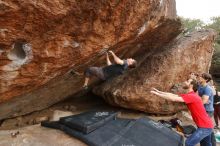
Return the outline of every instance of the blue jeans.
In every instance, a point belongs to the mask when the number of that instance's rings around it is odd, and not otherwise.
[[[211,142],[211,138],[212,128],[197,128],[197,129],[185,142],[185,146],[194,146],[200,142],[201,146],[212,146]]]
[[[212,146],[216,146],[216,141],[215,137],[214,132],[212,132],[211,137]],[[212,118],[214,114],[214,111],[206,111],[210,118]]]

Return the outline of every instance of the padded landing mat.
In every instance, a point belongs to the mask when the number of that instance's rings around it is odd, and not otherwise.
[[[179,146],[183,145],[183,138],[179,135],[170,129],[166,127],[160,123],[154,121],[147,118],[143,118],[136,120],[131,126],[127,127],[126,133],[123,134],[123,138],[128,139],[133,142],[133,145],[144,146],[164,146],[162,145],[171,146]],[[122,145],[124,144],[123,141],[120,139],[117,143],[113,144],[116,146]],[[126,145],[127,145],[127,143],[125,144]]]
[[[100,127],[109,121],[115,119],[117,114],[116,112],[100,111],[90,111],[92,112],[88,112],[76,115],[60,118],[60,123],[61,123],[73,129],[78,130],[86,134],[90,133],[90,132],[95,130],[96,129]]]
[[[165,145],[170,146],[182,146],[183,144],[183,138],[179,135],[168,128],[163,126],[163,125],[147,118],[142,118],[137,120],[121,119],[112,120],[108,122],[99,128],[93,131],[88,134],[85,134],[69,127],[59,122],[44,122],[43,121],[42,126],[58,129],[59,129],[70,135],[79,139],[83,141],[89,145],[90,146],[121,146],[125,145],[134,146],[161,146]]]

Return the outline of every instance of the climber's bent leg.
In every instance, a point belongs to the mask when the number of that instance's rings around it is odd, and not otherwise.
[[[88,86],[88,84],[90,77],[94,76],[100,79],[105,80],[105,79],[102,67],[90,67],[86,69],[84,73],[85,77],[84,87]]]

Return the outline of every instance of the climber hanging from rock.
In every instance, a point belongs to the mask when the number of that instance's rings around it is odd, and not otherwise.
[[[104,81],[112,78],[113,77],[123,74],[125,70],[127,70],[129,68],[135,68],[137,64],[136,60],[135,60],[131,58],[125,59],[123,60],[118,57],[118,55],[117,57],[113,51],[108,51],[107,53],[106,51],[106,56],[107,66],[101,67],[90,67],[86,69],[84,73],[85,77],[85,81],[83,87],[84,89],[88,89],[88,83],[91,77],[94,76]],[[113,56],[115,62],[116,63],[112,64],[109,58],[108,52],[109,53]]]

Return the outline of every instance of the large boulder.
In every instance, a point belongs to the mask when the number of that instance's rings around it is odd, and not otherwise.
[[[166,100],[151,94],[150,93],[151,88],[154,87],[165,91],[169,91],[176,83],[180,83],[186,81],[191,71],[200,73],[204,72],[208,72],[210,67],[213,53],[213,44],[216,33],[212,30],[201,30],[184,36],[181,35],[173,41],[165,46],[152,51],[151,55],[145,54],[139,67],[125,74],[113,79],[106,82],[98,86],[93,89],[94,93],[101,96],[109,103],[115,106],[119,106],[132,109],[144,111],[150,113],[164,114],[168,114],[175,113],[186,108],[184,104],[172,102]]]
[[[106,50],[105,48],[114,50],[121,57],[131,56],[136,57],[141,55],[150,56],[152,50],[158,49],[173,40],[181,31],[181,25],[180,21],[176,19],[176,13],[175,0],[124,0],[120,1],[114,0],[105,1],[95,0],[91,1],[85,0],[55,0],[57,1],[43,0],[34,1],[32,0],[8,0],[6,1],[0,1],[0,120],[6,118],[22,115],[51,106],[69,96],[79,92],[83,83],[83,77],[76,74],[72,75],[68,72],[71,70],[82,73],[87,66],[94,65],[104,65],[104,58],[102,55]]]

